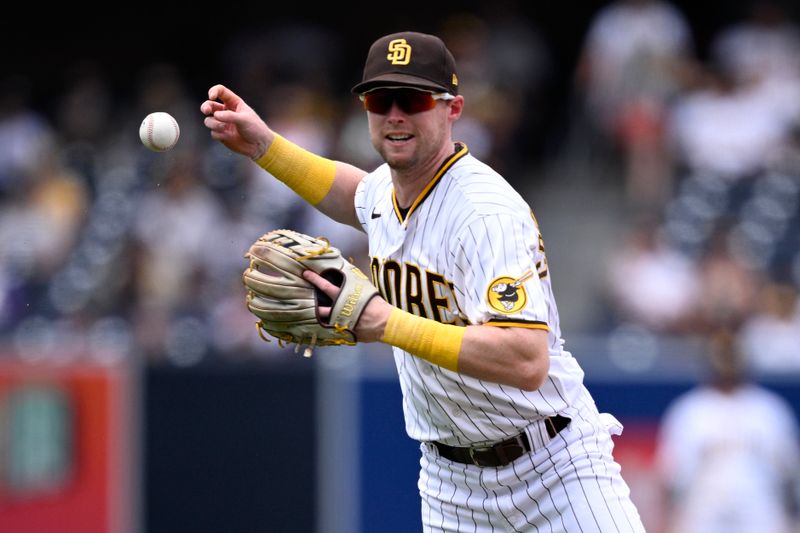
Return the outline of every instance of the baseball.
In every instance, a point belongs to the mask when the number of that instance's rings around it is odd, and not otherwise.
[[[180,129],[178,124],[174,117],[165,112],[155,112],[146,116],[142,122],[139,131],[140,138],[143,144],[149,149],[158,152],[162,152],[172,149],[176,144],[180,135]]]

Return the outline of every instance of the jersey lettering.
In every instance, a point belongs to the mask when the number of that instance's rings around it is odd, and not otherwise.
[[[543,239],[540,233],[538,240],[539,244],[538,248],[542,255],[542,259],[536,262],[536,268],[539,278],[541,279],[545,278],[548,274],[548,266]]]
[[[406,310],[420,317],[427,318],[426,306],[423,302],[423,294],[420,269],[416,265],[405,263],[406,275]]]
[[[441,274],[425,270],[427,292],[430,302],[432,314],[432,318],[438,322],[449,324],[453,324],[455,321],[449,321],[444,318],[444,314],[450,309],[450,302],[446,294],[447,289],[452,287],[452,284],[448,284]],[[444,293],[444,297],[439,295]]]
[[[382,261],[372,256],[370,263],[371,276],[382,297],[389,303],[418,316],[435,320],[440,323],[461,325],[465,324],[454,295],[454,285],[439,273],[421,269],[417,265],[405,262],[402,266],[395,260]]]
[[[401,300],[401,291],[400,282],[402,274],[402,268],[396,261],[390,260],[383,265],[383,287],[387,297],[387,301],[393,305],[398,306],[402,305]]]
[[[548,274],[548,267],[547,258],[546,258],[544,241],[540,230],[538,238],[538,249],[542,256],[541,260],[537,261],[535,265],[539,279],[545,278]],[[532,210],[531,209],[530,213],[535,225],[536,225],[538,229],[538,222]]]

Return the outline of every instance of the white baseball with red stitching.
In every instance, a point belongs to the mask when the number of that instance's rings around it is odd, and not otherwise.
[[[139,132],[140,138],[143,144],[152,151],[162,152],[172,149],[176,144],[180,135],[180,129],[178,124],[174,117],[165,112],[155,112],[146,116],[141,124]]]

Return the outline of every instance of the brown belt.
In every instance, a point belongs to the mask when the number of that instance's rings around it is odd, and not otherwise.
[[[530,444],[526,433],[522,432],[517,435],[489,446],[465,447],[455,447],[437,442],[431,442],[439,451],[440,456],[455,462],[480,466],[497,467],[507,465],[531,450]],[[548,435],[552,439],[570,423],[571,419],[557,415],[545,419],[545,425]]]

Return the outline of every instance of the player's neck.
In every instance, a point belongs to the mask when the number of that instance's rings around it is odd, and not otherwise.
[[[392,179],[396,197],[399,207],[406,209],[409,208],[433,177],[433,172],[421,172],[417,173],[411,172],[404,173],[400,172],[392,171]]]
[[[391,175],[397,201],[400,208],[409,208],[435,176],[446,160],[453,155],[452,142],[448,148],[442,150],[437,156],[419,164],[408,168],[399,169],[395,168],[391,168]]]

